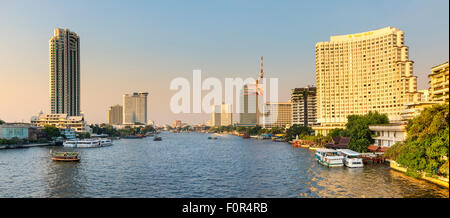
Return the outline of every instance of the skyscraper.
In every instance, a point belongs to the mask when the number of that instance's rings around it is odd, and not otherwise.
[[[264,105],[263,106],[264,101],[263,96],[263,78],[264,74],[263,67],[263,57],[261,57],[261,68],[259,73],[259,77],[254,84],[245,84],[243,88],[242,93],[240,97],[240,120],[239,125],[248,126],[252,126],[261,125],[262,121],[261,116]]]
[[[127,94],[123,95],[123,124],[146,124],[147,120],[147,99],[148,93],[146,92],[140,92],[138,93],[134,93],[131,95]]]
[[[221,126],[221,106],[219,105],[212,105],[211,118],[211,125],[217,127]]]
[[[408,47],[404,45],[404,32],[397,28],[388,27],[377,30],[355,34],[335,36],[331,36],[329,41],[316,43],[316,70],[318,121],[322,126],[314,128],[317,134],[326,135],[332,128],[342,128],[347,121],[347,116],[353,114],[365,114],[371,111],[377,111],[388,115],[390,120],[401,120],[401,113],[406,103],[412,102],[417,90],[417,79],[413,74],[413,61],[409,60],[409,52]]]
[[[54,30],[54,36],[49,41],[49,69],[50,67],[49,75],[50,77],[49,86],[51,113],[54,114],[66,114],[70,116],[80,116],[80,39],[77,34],[66,29],[58,28]]]
[[[303,88],[296,88],[291,90],[292,114],[292,125],[296,124],[301,125],[308,126],[312,126],[317,123],[316,97],[316,87],[310,86]]]
[[[123,123],[123,107],[120,105],[113,105],[115,106],[110,106],[108,112],[108,123],[111,125],[122,125]]]

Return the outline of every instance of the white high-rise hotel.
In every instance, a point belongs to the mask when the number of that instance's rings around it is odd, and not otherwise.
[[[347,121],[347,116],[353,114],[365,114],[371,111],[377,111],[388,115],[391,121],[401,119],[400,114],[404,108],[404,104],[413,101],[414,96],[417,92],[417,79],[413,74],[413,61],[409,60],[409,54],[408,47],[404,45],[404,32],[396,28],[388,27],[377,30],[355,34],[335,36],[330,36],[330,41],[316,43],[316,50],[317,111],[319,127],[312,128],[319,134],[326,135],[331,129],[343,127]]]
[[[70,116],[80,116],[80,39],[77,34],[66,29],[58,28],[54,30],[54,36],[49,41],[49,64],[50,72],[49,70],[50,82],[49,86],[51,113],[54,114],[66,114]]]

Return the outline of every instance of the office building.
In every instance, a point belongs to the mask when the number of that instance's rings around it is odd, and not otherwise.
[[[280,103],[281,102],[277,103],[266,103],[264,107],[263,116],[263,123],[262,127],[265,128],[270,128],[277,127],[286,128],[290,127],[290,126],[292,122],[292,105],[290,102],[286,102]]]
[[[136,93],[136,92],[132,94],[127,94],[123,95],[123,124],[138,124],[145,125],[148,119],[147,114],[148,107],[147,104],[147,99],[148,93],[146,92],[142,92]]]
[[[113,125],[122,125],[123,123],[123,107],[120,105],[113,105],[115,106],[110,106],[108,112],[108,124]]]
[[[417,92],[417,79],[413,74],[413,61],[409,60],[409,51],[404,42],[404,32],[397,28],[387,27],[378,30],[348,35],[331,36],[329,41],[316,43],[316,71],[317,93],[317,115],[320,126],[313,128],[317,134],[326,135],[332,128],[344,128],[348,115],[357,114],[366,114],[370,111],[376,111],[388,115],[390,121],[401,120],[401,113],[405,108],[404,104],[412,101]]]
[[[297,124],[297,125],[310,126],[317,124],[316,93],[316,87],[309,86],[304,88],[296,88],[291,90],[292,115],[292,125]]]
[[[80,39],[77,34],[67,29],[58,28],[54,30],[54,34],[49,41],[49,73],[50,105],[52,114],[66,114],[69,116],[80,116]]]

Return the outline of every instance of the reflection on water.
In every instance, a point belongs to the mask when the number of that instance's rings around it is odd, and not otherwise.
[[[289,144],[255,140],[226,135],[216,140],[208,140],[206,134],[194,133],[162,133],[163,141],[157,142],[151,138],[141,139],[124,139],[117,141],[111,147],[84,149],[71,149],[59,147],[49,147],[7,150],[0,150],[0,197],[364,197],[368,198],[379,197],[449,197],[448,190],[432,184],[405,176],[400,173],[390,170],[388,165],[380,164],[367,165],[363,168],[326,168],[316,162],[312,151],[300,148],[292,148]],[[82,160],[78,163],[63,163],[50,161],[50,150],[79,150]]]

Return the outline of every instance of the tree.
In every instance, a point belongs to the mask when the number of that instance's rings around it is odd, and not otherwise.
[[[61,136],[60,130],[56,127],[49,125],[45,125],[43,129],[41,130],[45,135],[48,140],[54,139],[55,138]]]
[[[354,150],[360,152],[366,152],[368,146],[375,142],[372,138],[372,133],[370,129],[369,130],[369,125],[373,125],[388,124],[389,122],[387,115],[376,112],[369,112],[368,114],[362,115],[349,115],[347,118],[348,122],[347,122],[345,131],[340,133],[346,134],[351,139],[348,146],[350,150]]]
[[[5,123],[4,121],[0,119],[0,125],[1,125]]]
[[[308,135],[313,132],[312,131],[311,127],[295,124],[291,126],[291,127],[286,130],[286,134],[285,138],[288,140],[292,140],[296,138],[297,134],[301,139],[304,136]]]
[[[336,137],[340,136],[347,137],[349,136],[348,132],[344,129],[339,128],[335,128],[331,130],[329,134],[326,135],[329,135],[331,137]]]
[[[449,150],[449,104],[440,104],[423,110],[420,115],[409,121],[406,128],[407,132],[407,137],[405,141],[401,143],[397,143],[388,149],[385,154],[385,157],[395,160],[401,165],[407,168],[409,173],[412,175],[419,175],[418,172],[424,172],[428,175],[433,175],[448,176],[449,164],[448,158]]]

